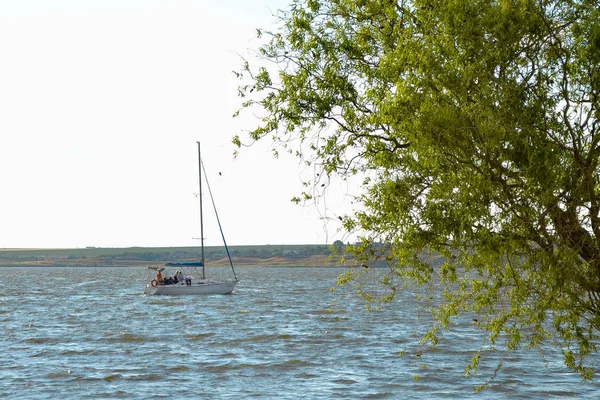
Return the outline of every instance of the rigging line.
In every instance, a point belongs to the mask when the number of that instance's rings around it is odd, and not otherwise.
[[[225,238],[220,221],[217,210],[213,195],[209,184],[208,179],[203,162],[201,162],[202,171],[205,177],[206,185],[210,196],[214,211],[215,211],[216,218],[222,238],[226,252],[227,252],[228,258],[233,272],[234,278],[237,282],[238,279],[233,265],[228,247]]]

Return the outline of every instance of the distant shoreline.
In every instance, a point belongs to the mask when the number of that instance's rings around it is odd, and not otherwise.
[[[0,249],[0,266],[9,267],[49,267],[53,266],[76,267],[126,267],[163,265],[168,262],[179,261],[198,261],[200,257],[200,251],[197,247],[135,248],[100,248],[90,247],[84,249],[80,248],[70,249]],[[266,245],[262,246],[231,246],[229,250],[235,267],[349,267],[339,263],[340,257],[332,255],[330,247],[326,245]],[[229,261],[224,247],[205,247],[205,261],[207,266],[216,267],[229,267]]]
[[[96,267],[100,268],[111,267],[138,267],[163,265],[167,262],[160,262],[136,261],[130,260],[121,262],[117,261],[105,262],[107,261],[92,259],[84,260],[51,260],[29,261],[8,261],[0,260],[0,267]],[[238,261],[234,258],[231,259],[235,267],[319,267],[351,267],[351,265],[340,264],[332,260],[310,258],[304,259],[289,259],[281,258],[276,261],[267,259],[245,259],[242,261]],[[206,265],[217,269],[230,266],[221,262],[213,263],[207,260]]]

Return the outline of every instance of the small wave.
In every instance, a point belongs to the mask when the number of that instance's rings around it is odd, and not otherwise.
[[[270,364],[251,364],[245,363],[237,364],[230,362],[226,363],[217,365],[208,365],[203,367],[203,370],[210,372],[227,372],[237,370],[251,369],[252,370],[264,370],[269,369],[273,366]]]
[[[309,314],[320,315],[324,315],[324,314],[328,315],[333,314],[342,314],[346,312],[344,310],[324,309],[322,310],[314,310],[309,312]]]
[[[344,385],[357,384],[358,382],[354,380],[350,379],[336,379],[332,381],[334,382],[332,383],[342,384]]]
[[[73,379],[76,381],[85,382],[98,382],[104,380],[100,377],[96,376],[77,376]]]
[[[44,378],[49,379],[60,379],[71,378],[71,372],[69,369],[57,372],[48,373],[44,375]]]
[[[259,342],[277,340],[289,340],[293,338],[294,338],[294,336],[289,334],[276,334],[272,335],[261,335],[248,338],[246,341],[253,342]]]
[[[294,359],[288,359],[290,360],[285,360],[283,365],[287,366],[291,366],[295,367],[299,366],[302,367],[306,366],[307,367],[313,366],[316,364],[307,361]]]
[[[254,304],[259,305],[269,304],[273,304],[274,302],[274,300],[272,299],[266,299],[260,300],[261,299],[254,301]]]
[[[77,287],[92,286],[96,286],[102,284],[104,284],[106,281],[103,279],[97,279],[93,280],[86,280],[82,282],[72,284],[71,287]]]
[[[135,375],[129,376],[125,378],[126,380],[139,381],[159,381],[164,379],[164,376],[154,373],[149,373],[151,374]]]
[[[106,341],[111,342],[122,342],[126,343],[131,342],[142,342],[151,341],[152,339],[150,338],[137,335],[133,334],[120,332],[119,336],[114,336],[105,338]],[[154,339],[157,340],[159,339]]]
[[[301,373],[296,375],[296,378],[303,379],[311,379],[318,378],[319,376],[315,374],[307,373]]]
[[[111,382],[115,380],[122,379],[122,375],[118,374],[112,374],[104,377],[103,380],[108,381],[106,382]]]
[[[366,395],[365,398],[369,399],[373,399],[392,398],[397,398],[397,393],[385,392],[382,392],[378,393],[371,393]]]
[[[24,342],[32,344],[49,344],[60,343],[64,341],[64,338],[48,337],[32,337],[24,339]]]
[[[208,332],[206,333],[190,334],[186,336],[186,339],[192,341],[200,341],[212,336],[214,336],[214,333],[212,332]]]
[[[64,356],[77,355],[75,356],[83,355],[87,356],[101,354],[106,354],[106,352],[96,351],[98,350],[82,349],[67,349],[69,350],[64,350],[59,352],[58,354],[62,356]]]
[[[331,326],[333,327],[328,327],[328,331],[336,331],[347,332],[352,330],[349,327],[345,326]]]
[[[217,365],[208,365],[203,367],[204,370],[212,372],[227,372],[239,370],[250,370],[261,371],[265,370],[278,372],[277,371],[309,367],[315,367],[319,365],[311,362],[295,359],[290,359],[279,363],[237,363],[233,361]]]
[[[319,320],[326,322],[335,323],[344,321],[348,321],[350,319],[347,317],[326,317],[323,316],[319,317]]]
[[[149,302],[149,304],[154,305],[158,305],[166,307],[175,306],[179,306],[179,307],[183,306],[188,305],[188,304],[182,301],[175,301],[167,299],[164,299],[160,298],[162,299],[153,300]],[[141,294],[144,296],[146,295]]]
[[[190,369],[188,366],[182,365],[176,365],[178,366],[169,367],[168,366],[167,371],[174,372],[186,371]]]
[[[346,339],[346,335],[339,333],[330,332],[329,330],[328,330],[324,332],[328,335],[326,336],[328,340],[332,340],[340,339],[338,340]]]

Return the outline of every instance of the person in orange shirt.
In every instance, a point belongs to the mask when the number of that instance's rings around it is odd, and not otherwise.
[[[160,270],[157,271],[157,275],[156,277],[157,281],[162,281],[162,275]]]

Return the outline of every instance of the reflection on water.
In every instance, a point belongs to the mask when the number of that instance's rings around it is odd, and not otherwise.
[[[336,297],[329,291],[341,270],[328,268],[240,268],[241,283],[234,294],[225,296],[178,297],[147,297],[143,295],[145,272],[143,268],[0,268],[0,335],[4,354],[0,362],[0,398],[38,399],[73,398],[237,398],[255,397],[276,399],[387,398],[523,398],[562,397],[595,399],[600,397],[600,384],[581,381],[580,377],[565,368],[559,355],[550,351],[543,362],[535,351],[524,351],[512,354],[504,360],[504,367],[485,392],[476,396],[473,389],[491,376],[502,354],[487,352],[478,376],[465,379],[464,368],[483,341],[482,333],[477,331],[468,317],[455,323],[451,331],[442,333],[440,344],[435,350],[420,345],[420,328],[427,323],[426,313],[407,296],[383,311],[367,313],[357,299]]]

